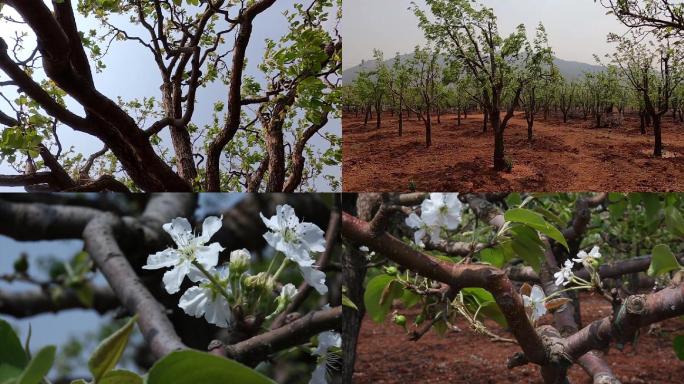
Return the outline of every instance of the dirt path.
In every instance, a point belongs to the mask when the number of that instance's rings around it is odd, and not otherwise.
[[[666,153],[662,159],[652,158],[653,137],[650,131],[644,136],[639,133],[637,116],[628,115],[622,128],[590,128],[591,121],[573,120],[565,125],[559,117],[551,117],[548,121],[538,120],[534,127],[535,140],[528,144],[526,123],[521,116],[515,116],[510,122],[505,134],[507,155],[513,162],[513,171],[509,173],[492,171],[493,136],[491,132],[481,133],[482,115],[470,115],[457,127],[455,115],[442,116],[442,123],[433,125],[432,145],[428,150],[424,144],[424,125],[413,117],[405,123],[403,137],[397,135],[397,119],[388,115],[384,117],[380,130],[375,128],[374,121],[364,128],[362,119],[347,115],[343,119],[344,147],[343,177],[345,191],[405,191],[413,189],[424,191],[564,191],[684,191],[684,124],[675,123],[668,117],[664,118],[663,139]]]
[[[362,326],[354,378],[355,384],[456,383],[478,384],[483,383],[542,383],[536,366],[529,365],[511,370],[506,369],[506,359],[520,349],[517,345],[490,342],[485,336],[474,334],[463,321],[456,324],[462,331],[450,333],[441,338],[432,330],[417,342],[408,341],[402,329],[391,323],[375,324],[366,317]],[[681,383],[684,376],[684,362],[677,360],[672,347],[672,339],[675,334],[684,332],[684,319],[673,319],[662,323],[650,333],[643,332],[635,349],[628,347],[623,351],[610,349],[606,359],[622,384],[650,384]],[[610,314],[610,304],[596,296],[582,296],[582,314],[586,323]],[[588,384],[592,382],[584,371],[576,365],[571,368],[569,375],[572,383]],[[503,336],[509,336],[494,323],[487,322],[490,329]],[[549,322],[551,316],[547,315],[541,320]]]

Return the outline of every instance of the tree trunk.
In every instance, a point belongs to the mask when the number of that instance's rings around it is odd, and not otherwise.
[[[426,147],[430,147],[431,145],[431,128],[432,124],[431,123],[431,117],[430,110],[429,106],[426,110],[425,128],[426,142]]]
[[[399,107],[399,111],[398,116],[399,116],[398,127],[398,135],[401,137],[403,133],[403,101],[400,97]]]
[[[494,164],[494,169],[497,171],[501,171],[507,169],[505,158],[504,137],[504,133],[501,126],[500,115],[499,110],[494,112],[490,113],[490,117],[492,129],[494,132],[494,154],[493,158]]]
[[[528,132],[528,142],[532,142],[533,138],[533,129],[534,119],[534,115],[530,115],[527,119],[528,127],[527,134]]]
[[[368,123],[368,121],[370,117],[370,107],[366,107],[364,123],[364,127],[366,127]]]
[[[460,126],[461,124],[461,116],[460,109],[457,109],[457,125]]]
[[[381,119],[382,107],[380,104],[376,104],[376,128],[379,129],[381,125]]]
[[[661,125],[661,115],[653,115],[653,127],[655,143],[654,144],[654,157],[658,157],[658,158],[662,157],[662,148]]]
[[[488,120],[488,114],[485,110],[484,115],[484,119],[483,128],[482,132],[485,133],[487,132]]]
[[[645,123],[645,113],[644,111],[640,111],[639,113],[640,119],[640,133],[643,134],[641,135],[646,134]]]

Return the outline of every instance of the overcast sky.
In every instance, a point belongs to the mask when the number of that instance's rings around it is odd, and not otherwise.
[[[620,32],[626,29],[611,15],[606,15],[606,10],[592,0],[483,0],[484,4],[493,8],[498,18],[500,32],[507,35],[512,32],[519,23],[526,24],[530,37],[541,20],[549,35],[550,43],[557,58],[594,64],[593,54],[603,55],[610,52],[610,45],[606,43],[606,37],[609,32]],[[371,59],[373,48],[382,49],[387,59],[397,53],[410,53],[416,45],[424,45],[426,41],[417,25],[417,18],[409,8],[412,0],[343,0],[344,69],[358,65],[363,60]],[[424,6],[424,0],[414,0],[419,5]]]
[[[156,96],[157,100],[161,100],[161,78],[151,53],[138,44],[126,41],[114,43],[104,61],[107,66],[104,72],[94,75],[97,88],[104,94],[114,100],[119,96],[127,101],[136,98]],[[292,1],[280,1],[258,16],[254,23],[252,37],[247,49],[248,64],[245,73],[258,79],[264,78],[256,66],[262,61],[266,38],[277,40],[287,32],[288,24],[283,12],[292,8]],[[210,122],[215,101],[227,101],[227,88],[217,82],[212,85],[198,90],[198,101],[192,122],[201,125]],[[67,148],[73,146],[87,157],[91,153],[101,149],[102,145],[98,139],[63,126],[58,131],[63,146]],[[18,28],[16,24],[0,23],[0,35],[12,46],[12,38]],[[92,18],[84,18],[77,14],[79,29],[86,32],[93,28],[99,28],[99,23]],[[334,132],[341,136],[341,125],[339,121],[332,119],[321,132]],[[132,27],[127,17],[111,18],[117,26],[130,31]],[[328,147],[327,142],[318,136],[314,136],[310,143],[324,150]],[[16,174],[11,168],[0,161],[0,174]],[[325,171],[341,178],[341,167],[326,167]],[[0,109],[13,116],[13,114],[4,101],[0,101]],[[82,108],[71,101],[70,108],[82,115]],[[6,95],[12,99],[17,96],[8,89],[0,89]],[[171,143],[167,129],[161,136],[167,143]],[[316,187],[321,191],[325,191],[323,183],[319,182]],[[0,70],[0,81],[8,79]],[[4,13],[13,13],[11,9],[5,6]],[[0,187],[0,191],[15,189]],[[225,60],[230,63],[231,58],[229,54]],[[331,11],[331,18],[334,18],[334,11]],[[150,120],[145,128],[152,124]],[[142,31],[139,35],[146,36]],[[230,36],[227,41],[232,42]],[[31,35],[30,40],[35,38]]]

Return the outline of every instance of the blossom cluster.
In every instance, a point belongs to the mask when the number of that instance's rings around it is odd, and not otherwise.
[[[194,234],[190,222],[184,218],[176,218],[162,226],[177,246],[149,255],[143,268],[148,270],[167,269],[162,278],[165,290],[170,294],[178,294],[186,278],[194,284],[182,293],[178,306],[187,314],[198,318],[204,317],[207,322],[223,328],[233,328],[236,322],[235,309],[240,307],[241,312],[262,312],[265,305],[268,311],[276,307],[266,319],[272,319],[284,310],[299,290],[291,283],[283,284],[278,293],[274,295],[279,275],[289,264],[294,263],[307,283],[321,294],[327,294],[326,275],[316,267],[314,256],[325,250],[324,232],[313,223],[301,222],[290,205],[278,205],[274,216],[269,218],[259,214],[268,231],[262,236],[275,251],[271,264],[282,258],[280,266],[274,273],[270,269],[252,275],[250,271],[252,256],[247,249],[231,250],[228,262],[219,266],[219,254],[226,249],[217,242],[210,243],[211,238],[222,228],[222,217],[209,216],[204,220],[201,235]],[[334,353],[328,353],[329,349],[339,348],[342,340],[337,332],[327,331],[318,335],[318,347],[312,354],[319,356],[319,364],[311,377],[311,383],[325,383],[327,359]],[[273,300],[263,300],[264,295],[273,295]]]
[[[565,286],[572,282],[576,278],[572,270],[573,270],[575,263],[581,264],[590,271],[595,271],[595,266],[601,256],[598,246],[594,246],[589,253],[582,250],[578,252],[577,257],[571,260],[566,260],[560,270],[554,274],[555,279],[555,284],[558,286]]]
[[[429,197],[422,202],[420,216],[413,212],[405,220],[406,225],[417,230],[414,232],[414,242],[421,247],[425,246],[423,239],[428,234],[432,243],[439,243],[442,230],[453,230],[457,229],[461,222],[462,204],[458,198],[458,193],[430,193]]]

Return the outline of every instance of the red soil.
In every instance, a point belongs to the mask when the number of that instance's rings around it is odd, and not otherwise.
[[[674,123],[669,116],[663,117],[663,141],[665,152],[663,158],[653,158],[653,137],[650,127],[645,135],[640,135],[638,115],[627,115],[622,128],[591,128],[591,120],[574,119],[564,124],[561,118],[555,116],[546,121],[539,119],[534,124],[534,140],[530,145],[527,141],[527,125],[522,115],[512,118],[505,132],[506,156],[514,161],[512,173],[493,172],[493,133],[481,133],[483,115],[470,115],[457,127],[455,115],[443,115],[441,124],[433,123],[431,148],[425,148],[424,124],[413,117],[404,123],[403,137],[397,135],[397,118],[386,114],[378,130],[373,119],[364,129],[362,117],[345,114],[343,118],[343,174],[345,191],[408,191],[413,185],[417,191],[459,191],[464,192],[539,191],[556,192],[581,191],[684,191],[684,124]]]
[[[461,332],[451,332],[442,337],[431,331],[415,342],[409,341],[401,328],[388,321],[382,324],[375,324],[367,316],[363,323],[357,351],[358,355],[354,375],[354,384],[372,383],[377,384],[402,383],[543,383],[537,366],[529,365],[508,370],[506,366],[506,359],[521,349],[517,345],[491,341],[485,336],[473,333],[463,321],[456,322]],[[677,360],[672,347],[672,340],[675,335],[684,333],[684,319],[670,319],[653,328],[651,333],[643,329],[635,348],[627,347],[622,351],[611,348],[605,359],[619,380],[624,384],[682,383],[684,379],[684,362]],[[585,324],[610,314],[610,304],[597,296],[584,295],[582,299],[582,313]],[[589,376],[576,364],[568,371],[571,383],[591,383]],[[486,326],[500,336],[511,337],[494,323],[488,321]],[[551,321],[550,315],[546,315],[541,321]]]

